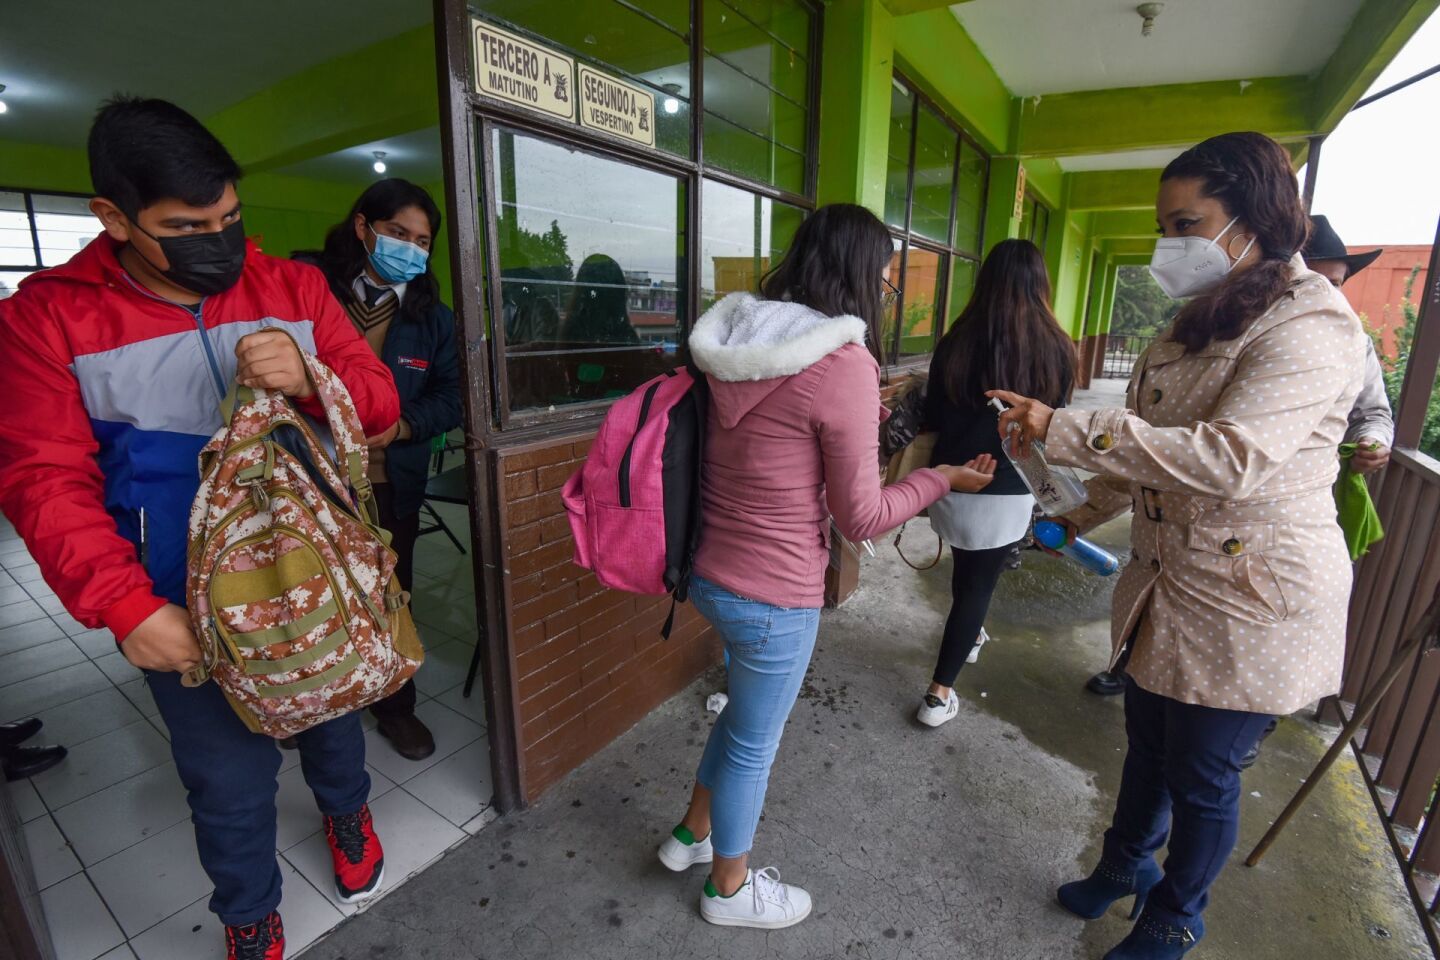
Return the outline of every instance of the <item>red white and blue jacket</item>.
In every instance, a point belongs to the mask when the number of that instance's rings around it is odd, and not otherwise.
[[[322,273],[314,267],[264,255],[250,243],[240,281],[230,290],[204,299],[197,312],[155,296],[131,278],[116,258],[120,245],[103,233],[64,265],[31,275],[0,308],[0,508],[20,532],[46,580],[69,612],[88,627],[108,626],[119,641],[166,601],[185,604],[187,517],[199,484],[198,451],[222,424],[218,406],[236,372],[235,345],[241,337],[265,328],[282,328],[337,372],[353,396],[367,435],[382,433],[399,418],[399,404],[393,379],[330,293]],[[308,414],[323,413],[310,401]]]

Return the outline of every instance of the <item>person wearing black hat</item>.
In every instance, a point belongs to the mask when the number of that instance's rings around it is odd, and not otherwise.
[[[1384,386],[1383,371],[1372,343],[1367,343],[1366,371],[1364,386],[1349,417],[1349,427],[1343,441],[1357,443],[1357,448],[1352,461],[1352,469],[1362,474],[1371,474],[1388,464],[1394,432],[1393,417]],[[1327,279],[1339,289],[1347,279],[1371,264],[1383,253],[1383,248],[1352,255],[1324,215],[1312,216],[1312,233],[1302,253],[1307,266]]]
[[[0,763],[6,781],[15,781],[35,775],[53,767],[65,758],[67,751],[64,746],[21,746],[24,742],[39,732],[44,724],[39,718],[31,717],[11,723],[0,724]]]

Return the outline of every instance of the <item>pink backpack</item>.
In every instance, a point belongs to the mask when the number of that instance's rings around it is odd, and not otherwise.
[[[562,492],[575,542],[575,564],[593,570],[602,586],[640,594],[673,596],[677,602],[685,601],[700,527],[700,477],[708,394],[704,375],[682,367],[650,380],[611,406],[583,467],[570,478]]]

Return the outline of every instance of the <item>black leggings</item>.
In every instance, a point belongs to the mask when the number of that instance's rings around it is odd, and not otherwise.
[[[1011,545],[977,551],[951,548],[953,560],[952,581],[952,607],[947,619],[933,682],[951,688],[976,642]]]

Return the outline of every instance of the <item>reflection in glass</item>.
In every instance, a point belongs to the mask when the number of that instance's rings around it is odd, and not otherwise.
[[[683,184],[676,178],[509,130],[495,129],[492,142],[495,182],[491,185],[496,213],[506,373],[511,410],[541,409],[623,395],[638,384],[674,366],[683,323],[685,260],[683,229],[686,203]]]
[[[703,131],[706,162],[739,175],[752,178],[798,194],[804,192],[811,60],[809,45],[812,13],[797,0],[708,0],[703,4],[705,51],[703,67],[705,102]]]
[[[739,291],[757,293],[762,277],[779,261],[804,215],[803,210],[719,182],[704,180],[703,185],[703,218],[701,244],[701,310],[707,309],[726,294]]]
[[[913,198],[910,229],[916,234],[946,245],[950,244],[950,217],[955,177],[955,160],[959,144],[959,135],[922,103],[918,111],[915,150]]]
[[[903,229],[905,222],[910,160],[911,134],[915,96],[905,87],[892,79],[884,219],[888,224]]]
[[[984,203],[988,177],[988,159],[971,143],[963,142],[956,196],[956,233],[954,243],[957,248],[978,256],[983,246],[982,236]]]
[[[902,323],[899,354],[903,357],[928,354],[933,349],[942,289],[941,285],[943,256],[939,253],[912,245],[909,249],[905,264],[903,291]]]

